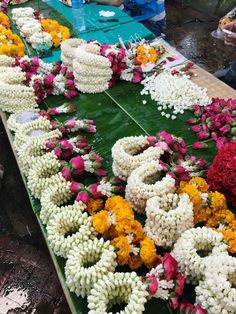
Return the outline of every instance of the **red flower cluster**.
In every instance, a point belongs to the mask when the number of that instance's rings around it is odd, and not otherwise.
[[[207,176],[207,181],[211,190],[215,190],[220,192],[225,195],[225,196],[230,205],[236,206],[236,141],[229,143],[225,144],[218,152],[215,157],[211,166],[208,171]]]
[[[196,118],[192,118],[186,121],[189,123],[194,125],[190,126],[190,130],[196,133],[199,140],[203,141],[207,139],[212,138],[216,143],[217,148],[219,148],[227,142],[231,141],[232,139],[236,139],[236,100],[230,99],[226,100],[217,98],[212,99],[212,103],[204,107],[197,106],[193,106],[194,114]],[[205,145],[201,145],[197,142],[195,149],[205,148]]]

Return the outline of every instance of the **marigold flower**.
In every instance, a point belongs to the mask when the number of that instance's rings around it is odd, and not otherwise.
[[[198,190],[199,191],[203,193],[207,193],[209,189],[207,182],[202,178],[200,177],[196,177],[192,178],[189,182],[189,184],[195,185]]]
[[[93,215],[97,212],[103,209],[103,200],[101,199],[90,199],[87,205],[87,211],[91,214],[89,215]]]
[[[160,261],[161,259],[161,257],[157,255],[155,245],[153,240],[147,237],[146,237],[141,241],[140,242],[140,256],[144,263],[146,267],[151,268],[155,266],[159,259]]]
[[[109,213],[107,211],[103,210],[100,211],[100,212],[92,216],[92,220],[93,226],[96,231],[101,234],[105,233],[110,227],[111,225],[111,223],[109,219]]]
[[[140,256],[138,255],[132,255],[134,256],[130,256],[128,261],[128,265],[131,269],[135,270],[133,269],[137,269],[141,267],[143,263],[143,262]]]
[[[230,230],[221,229],[219,230],[215,230],[223,234],[224,238],[227,242],[229,246],[228,251],[230,252],[228,253],[236,254],[236,233]]]
[[[128,240],[126,236],[119,236],[111,241],[111,243],[116,249],[117,258],[119,265],[123,265],[127,264],[130,256],[131,248],[129,244]]]

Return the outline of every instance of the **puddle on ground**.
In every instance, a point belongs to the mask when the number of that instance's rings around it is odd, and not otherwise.
[[[30,303],[28,300],[28,294],[27,290],[25,290],[18,288],[8,288],[4,291],[0,292],[5,294],[0,294],[0,313],[3,314],[7,314],[11,311],[12,314],[16,310],[22,310],[27,309]]]

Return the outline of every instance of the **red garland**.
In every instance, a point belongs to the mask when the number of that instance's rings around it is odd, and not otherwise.
[[[225,144],[220,150],[219,150],[215,157],[211,166],[208,171],[207,176],[207,181],[209,185],[211,190],[215,190],[220,192],[224,194],[229,204],[236,207],[236,141]]]

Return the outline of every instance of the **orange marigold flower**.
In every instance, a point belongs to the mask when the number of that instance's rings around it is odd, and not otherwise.
[[[193,185],[197,187],[195,188],[199,189],[197,190],[203,193],[207,193],[209,189],[207,182],[202,178],[200,177],[195,177],[191,179],[188,183],[188,184],[192,184]]]
[[[118,234],[121,235],[126,235],[131,234],[133,235],[133,239],[132,243],[134,243],[143,239],[144,235],[143,229],[141,224],[136,220],[125,219],[121,221],[118,222],[115,227]]]
[[[143,262],[140,256],[138,255],[132,255],[134,256],[130,256],[128,262],[128,266],[133,270],[140,268],[142,266]]]
[[[215,212],[220,210],[227,209],[226,199],[224,195],[218,192],[210,192],[210,206]]]
[[[219,230],[215,230],[223,234],[224,238],[228,244],[229,245],[228,250],[230,253],[235,254],[236,254],[236,233],[230,230],[221,229]]]
[[[129,244],[128,240],[126,236],[119,236],[111,241],[111,243],[115,248],[119,265],[123,265],[127,264],[130,256],[131,248]]]
[[[103,210],[92,216],[92,223],[94,228],[98,233],[102,234],[106,232],[110,228],[111,224],[110,220],[109,219],[109,213],[107,211]]]
[[[101,199],[90,199],[88,203],[87,204],[87,211],[92,215],[99,211],[103,209],[103,200]]]
[[[145,237],[144,240],[140,241],[140,256],[142,259],[146,267],[151,268],[155,266],[158,261],[159,259],[160,261],[161,257],[157,255],[155,245],[153,240],[147,237]]]

